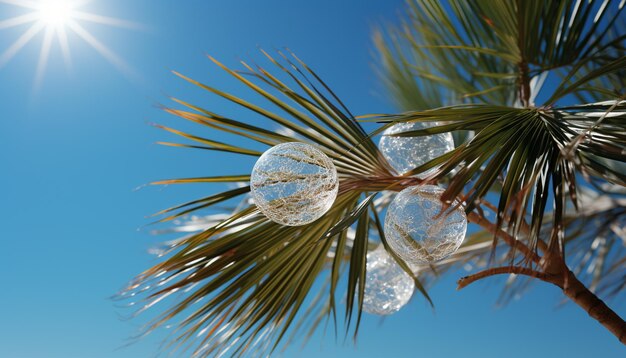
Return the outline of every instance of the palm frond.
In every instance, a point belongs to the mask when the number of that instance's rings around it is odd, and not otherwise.
[[[420,110],[461,103],[515,104],[515,86],[518,73],[519,51],[515,42],[516,34],[516,14],[509,2],[501,1],[470,2],[460,1],[443,2],[427,0],[423,1],[407,1],[408,15],[401,26],[388,26],[375,34],[375,43],[381,58],[379,68],[384,82],[390,90],[393,100],[404,110]]]
[[[316,146],[333,160],[340,179],[339,194],[331,209],[316,222],[300,227],[285,227],[270,221],[247,200],[231,213],[167,245],[160,253],[165,259],[139,276],[119,298],[140,298],[138,314],[166,299],[172,305],[145,327],[148,333],[174,320],[180,320],[168,345],[174,349],[191,349],[194,356],[261,354],[274,351],[280,344],[331,319],[338,331],[338,296],[345,300],[343,327],[357,335],[362,312],[367,251],[379,240],[414,281],[420,293],[430,302],[425,286],[445,272],[463,265],[486,266],[490,263],[528,264],[519,271],[548,275],[533,269],[540,264],[538,253],[563,255],[567,250],[584,255],[573,259],[580,273],[589,272],[589,285],[599,290],[621,292],[626,287],[623,252],[614,249],[623,237],[623,208],[615,206],[584,212],[587,188],[615,199],[616,194],[602,188],[608,184],[626,187],[626,103],[623,91],[625,75],[623,21],[624,1],[556,1],[548,4],[538,1],[462,1],[408,0],[408,16],[402,24],[379,31],[374,38],[381,57],[380,71],[395,101],[406,113],[364,116],[360,119],[386,124],[368,135],[347,108],[313,70],[291,53],[278,52],[276,58],[263,51],[275,71],[242,61],[242,71],[233,70],[212,58],[215,64],[265,101],[261,106],[181,74],[174,73],[200,89],[249,111],[257,119],[253,122],[229,118],[183,100],[173,99],[181,108],[163,108],[167,112],[213,132],[226,133],[242,140],[240,144],[159,126],[184,142],[166,145],[257,157],[267,148],[285,142],[302,141]],[[456,255],[430,267],[409,267],[389,247],[379,219],[395,190],[428,182],[448,183],[443,199],[449,206],[458,199],[477,223],[488,209],[496,216],[490,233],[479,231],[469,237]],[[434,122],[435,126],[392,135],[406,137],[452,132],[458,148],[416,168],[403,176],[396,176],[371,139],[395,122]],[[238,200],[250,191],[248,174],[160,180],[154,184],[231,183],[236,187],[163,210],[159,222],[174,221]],[[510,277],[502,300],[526,288],[527,282]],[[551,93],[539,95],[546,78],[555,74],[559,81]],[[599,218],[611,218],[593,230],[587,225]],[[571,99],[593,99],[571,106]],[[426,178],[412,176],[434,169]],[[492,193],[498,194],[497,203],[488,202]],[[506,245],[497,239],[505,233]],[[505,254],[495,250],[507,246]]]
[[[407,0],[408,16],[400,26],[389,26],[375,33],[374,39],[380,58],[380,72],[395,102],[404,110],[420,110],[462,103],[479,103],[503,105],[515,105],[534,94],[524,83],[551,72],[562,79],[558,88],[545,103],[552,104],[569,95],[581,96],[584,101],[616,98],[623,92],[624,62],[626,38],[623,34],[623,25],[626,21],[623,1],[553,1],[548,4],[540,0],[522,1],[493,0],[461,1]]]
[[[413,170],[408,176],[440,167],[439,175],[430,179],[443,180],[445,175],[453,173],[445,198],[452,199],[466,191],[467,212],[473,211],[491,190],[501,194],[497,207],[497,226],[511,231],[515,237],[526,223],[531,227],[530,246],[535,247],[549,209],[553,207],[550,218],[554,228],[548,246],[562,248],[564,238],[562,222],[567,201],[577,204],[577,175],[591,182],[604,181],[624,185],[623,123],[622,119],[626,39],[623,34],[624,1],[557,1],[546,4],[540,1],[455,1],[407,0],[408,15],[400,26],[388,26],[376,33],[374,39],[381,58],[380,72],[390,92],[406,114],[373,118],[380,122],[424,121],[437,122],[439,126],[394,135],[407,137],[452,132],[459,145],[455,150]],[[551,72],[561,79],[552,93],[538,97],[542,82]],[[557,106],[561,102],[565,103],[573,97],[581,99],[592,98],[606,101],[576,106]],[[546,98],[545,105],[535,108],[532,102],[541,97]],[[606,111],[611,113],[598,120]]]
[[[285,227],[270,221],[258,212],[254,205],[247,205],[211,226],[177,241],[167,249],[164,261],[141,274],[121,297],[144,297],[140,312],[174,293],[178,295],[172,306],[147,326],[149,332],[178,317],[183,317],[170,344],[174,347],[191,347],[195,356],[208,356],[228,352],[239,357],[253,350],[274,351],[293,325],[292,334],[300,330],[306,317],[315,314],[336,316],[336,297],[340,279],[346,271],[346,307],[344,316],[346,329],[353,327],[355,336],[359,326],[363,297],[366,254],[370,245],[370,220],[374,195],[358,199],[367,193],[363,190],[345,190],[346,180],[362,177],[391,176],[388,165],[360,125],[312,70],[295,58],[281,54],[283,63],[265,54],[288,79],[284,80],[260,67],[243,63],[245,71],[234,71],[212,59],[221,68],[285,113],[287,117],[179,74],[182,78],[199,87],[256,113],[278,126],[277,130],[266,130],[267,126],[247,123],[227,118],[181,100],[175,100],[190,110],[164,108],[168,112],[202,126],[221,130],[264,145],[273,145],[284,142],[304,141],[315,145],[330,157],[336,165],[340,179],[340,192],[332,208],[321,219],[303,227]],[[154,184],[222,183],[244,183],[243,186],[179,205],[158,213],[166,216],[159,221],[175,220],[236,198],[249,192],[249,175],[230,175],[226,176],[162,180]],[[216,149],[244,155],[259,156],[259,152],[164,127],[160,127],[171,133]],[[326,301],[310,298],[310,291],[323,276],[327,276]],[[356,230],[352,239],[348,240],[347,233],[355,225]],[[267,345],[257,345],[260,337],[273,343]],[[299,313],[306,307],[310,308],[303,319]],[[286,80],[290,80],[297,90],[289,87]],[[290,131],[298,135],[290,136],[282,134]],[[320,320],[308,323],[316,327]]]
[[[430,161],[406,174],[418,174],[430,169],[440,167],[437,177],[442,177],[456,170],[442,199],[452,202],[458,197],[463,196],[468,214],[477,207],[496,186],[500,191],[497,215],[497,226],[501,228],[506,226],[513,236],[519,235],[527,217],[533,218],[529,223],[531,248],[536,248],[547,207],[553,207],[553,230],[549,247],[563,247],[563,229],[562,221],[567,199],[577,206],[577,189],[576,178],[578,174],[624,184],[623,175],[608,168],[601,160],[626,161],[622,135],[626,128],[620,120],[626,103],[613,100],[612,104],[600,103],[573,107],[545,109],[520,108],[486,105],[462,105],[371,119],[386,122],[431,121],[446,124],[397,134],[393,136],[420,136],[453,131],[474,131],[476,135],[449,153]],[[600,122],[595,115],[602,109],[609,110]],[[549,196],[552,200],[552,205],[548,206]]]

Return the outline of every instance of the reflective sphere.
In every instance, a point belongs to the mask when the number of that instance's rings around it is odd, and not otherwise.
[[[385,158],[398,173],[402,174],[415,168],[454,149],[454,143],[451,133],[446,133],[436,134],[428,136],[408,137],[396,137],[388,135],[423,129],[437,125],[437,123],[421,122],[396,123],[384,131],[379,143],[379,148]],[[425,177],[437,169],[433,168],[418,175],[420,177]]]
[[[303,143],[294,142],[276,145],[263,153],[254,166],[251,176],[251,195],[259,210],[271,220],[282,225],[295,226],[304,225],[315,221],[330,209],[337,196],[339,182],[336,169],[331,159],[318,149],[311,145]]]
[[[406,188],[398,194],[390,205],[386,213],[384,230],[389,244],[394,251],[410,266],[435,262],[443,259],[455,252],[464,240],[467,227],[466,215],[462,206],[455,207],[459,201],[452,204],[449,208],[442,212],[443,205],[439,199],[445,190],[437,186],[427,185]]]
[[[366,277],[363,306],[364,311],[372,314],[383,315],[388,315],[396,312],[409,301],[413,293],[415,286],[413,279],[405,272],[385,250],[382,246],[367,254]]]

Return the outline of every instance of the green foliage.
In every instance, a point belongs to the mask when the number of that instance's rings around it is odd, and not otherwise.
[[[524,81],[535,78],[533,96],[537,95],[541,87],[540,75],[549,72],[561,78],[559,87],[545,104],[550,106],[568,94],[583,94],[595,100],[619,97],[624,85],[624,3],[616,1],[542,1],[538,0],[450,1],[421,0],[407,1],[409,11],[401,26],[390,26],[376,33],[375,38],[381,61],[381,76],[393,95],[392,99],[404,110],[420,110],[461,103],[476,103],[513,106],[520,102],[520,88]]]
[[[315,73],[294,57],[283,56],[284,65],[267,55],[268,59],[289,77],[299,90],[292,90],[286,83],[258,66],[255,70],[244,62],[245,72],[233,71],[214,60],[216,64],[290,116],[286,118],[237,97],[179,75],[193,84],[261,115],[278,126],[276,131],[230,119],[174,98],[192,111],[165,108],[168,112],[206,127],[223,130],[268,146],[285,142],[302,141],[314,144],[335,161],[340,179],[340,192],[331,210],[314,223],[299,227],[286,227],[272,222],[259,213],[254,205],[245,207],[212,227],[178,241],[170,247],[165,260],[142,274],[120,297],[143,295],[146,308],[175,292],[182,292],[173,306],[148,325],[148,332],[181,315],[188,315],[178,327],[174,345],[193,347],[196,355],[205,356],[232,351],[228,354],[242,355],[252,349],[273,351],[295,321],[308,318],[297,316],[300,309],[308,303],[310,311],[319,311],[336,316],[338,295],[346,297],[345,318],[349,330],[352,318],[356,317],[354,328],[355,336],[360,320],[363,297],[366,255],[369,247],[370,219],[378,209],[373,205],[374,193],[360,200],[367,190],[345,190],[345,180],[369,176],[391,177],[388,166],[371,140],[354,118]],[[246,185],[173,207],[157,214],[166,216],[159,222],[172,220],[219,204],[248,193],[250,188]],[[198,142],[202,146],[166,143],[172,145],[257,156],[260,152],[161,127],[188,140]],[[154,184],[161,184],[249,182],[249,175],[163,180]],[[327,276],[328,284],[323,287],[329,299],[309,298],[310,290],[320,276]],[[345,292],[338,293],[339,282],[347,265],[347,280]],[[261,336],[274,343],[268,346],[253,343]],[[347,229],[355,223],[356,229],[354,236],[348,238]],[[296,137],[278,134],[286,130],[294,131]],[[191,339],[201,331],[203,336],[198,342]],[[276,96],[285,96],[293,105]],[[304,327],[302,320],[296,327]]]
[[[565,212],[567,198],[571,199],[572,204],[577,205],[577,176],[581,174],[621,185],[625,184],[625,176],[604,164],[604,160],[624,161],[625,145],[622,135],[625,128],[621,120],[625,119],[626,101],[615,105],[577,106],[560,109],[515,108],[489,105],[462,105],[372,119],[395,122],[418,121],[435,121],[446,125],[396,134],[403,137],[420,136],[453,131],[472,131],[476,133],[470,140],[460,145],[454,150],[415,169],[406,175],[418,174],[430,169],[440,167],[438,178],[456,170],[442,199],[450,203],[460,196],[467,203],[466,212],[471,212],[486,199],[487,194],[495,187],[499,192],[497,227],[505,226],[512,235],[518,237],[527,217],[531,218],[528,239],[533,250],[539,240],[550,192],[552,198],[553,230],[549,240],[549,247],[562,245],[563,235],[562,218]],[[595,122],[586,112],[597,113],[598,107],[611,110],[611,122]]]
[[[407,2],[408,14],[401,24],[377,32],[374,39],[380,54],[380,73],[394,100],[406,113],[359,117],[387,124],[369,135],[317,74],[295,56],[279,53],[279,60],[263,52],[276,71],[242,63],[244,71],[235,71],[213,60],[222,69],[266,100],[272,110],[178,74],[193,85],[256,114],[266,121],[261,124],[232,119],[179,99],[173,99],[181,108],[164,108],[167,112],[206,128],[243,138],[256,146],[248,148],[161,126],[165,130],[184,139],[186,143],[162,144],[256,157],[260,155],[259,146],[270,147],[283,142],[301,141],[315,145],[333,160],[340,178],[339,194],[331,210],[318,220],[302,227],[284,227],[270,221],[248,202],[227,218],[172,243],[161,262],[141,274],[119,298],[140,298],[141,312],[162,300],[172,300],[171,306],[147,326],[146,333],[181,317],[168,346],[193,351],[194,356],[261,354],[274,351],[280,343],[304,333],[310,334],[325,320],[332,317],[336,331],[340,325],[336,317],[341,302],[346,299],[342,326],[357,335],[364,292],[366,254],[379,240],[402,267],[414,277],[418,290],[430,301],[422,282],[430,283],[442,273],[464,265],[484,266],[491,262],[536,264],[516,251],[515,245],[505,244],[483,230],[470,235],[456,255],[415,273],[388,248],[380,217],[394,191],[424,182],[449,184],[443,199],[449,203],[460,197],[468,213],[484,219],[488,210],[496,219],[494,226],[536,251],[584,255],[576,263],[579,271],[592,266],[591,285],[615,293],[624,289],[625,251],[613,250],[624,237],[622,231],[592,231],[587,224],[609,217],[608,228],[623,222],[624,209],[614,205],[586,212],[579,207],[586,190],[625,186],[626,132],[626,106],[623,81],[626,70],[623,1],[453,1],[415,0]],[[405,176],[396,177],[371,138],[393,123],[411,121],[435,122],[436,126],[395,135],[412,137],[452,131],[458,148],[417,168]],[[239,187],[160,211],[160,223],[243,198],[250,191],[248,174],[165,180],[154,184],[237,183]],[[527,285],[514,280],[507,283],[503,300]],[[547,75],[559,80],[550,93],[540,92]],[[433,168],[438,170],[424,180],[411,176]],[[624,192],[602,193],[619,204]],[[503,256],[495,248],[509,248]],[[495,193],[498,204],[489,202]],[[584,104],[571,105],[575,98]]]
[[[490,193],[499,193],[498,205],[493,207],[497,225],[534,249],[561,250],[583,233],[568,226],[582,223],[568,219],[571,209],[580,209],[579,191],[591,186],[609,185],[624,186],[626,173],[624,144],[625,92],[626,67],[623,1],[444,1],[408,1],[410,12],[400,26],[390,26],[377,32],[375,38],[380,57],[379,71],[399,107],[408,111],[398,115],[370,117],[366,120],[382,122],[425,121],[439,123],[437,127],[396,134],[400,136],[418,136],[452,131],[459,144],[454,151],[412,170],[411,175],[442,166],[436,180],[451,180],[445,196],[449,200],[461,196],[465,199],[468,211],[482,211]],[[490,262],[483,257],[499,245],[497,238],[482,232],[467,241],[459,255],[436,266],[440,273],[456,263],[474,262],[476,267],[486,266]],[[565,251],[569,257],[588,256],[589,246],[577,245]],[[523,260],[514,249],[505,254],[503,264]],[[548,76],[557,84],[549,93],[542,86]],[[494,239],[488,250],[483,243],[487,238]],[[624,289],[614,279],[612,288]],[[570,105],[576,99],[584,104]],[[592,219],[577,216],[586,223]],[[543,98],[542,106],[534,103]],[[545,239],[549,247],[541,247]],[[617,260],[617,267],[625,264]],[[620,271],[614,267],[609,272]]]

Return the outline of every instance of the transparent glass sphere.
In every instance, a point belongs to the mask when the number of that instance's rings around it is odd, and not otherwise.
[[[336,169],[331,159],[312,145],[296,142],[278,144],[261,155],[254,167],[251,176],[251,195],[258,209],[271,220],[282,225],[293,226],[305,225],[316,220],[329,210],[336,199],[339,183]]]
[[[405,123],[397,123],[388,128],[384,131],[379,143],[379,148],[385,158],[398,173],[402,174],[415,168],[454,149],[454,142],[451,133],[441,133],[428,136],[408,137],[395,137],[390,135],[414,130],[418,130],[439,125],[435,122],[409,122]],[[437,169],[434,168],[419,174],[418,177],[425,177]]]
[[[385,232],[388,243],[393,250],[411,267],[415,265],[432,263],[444,259],[456,251],[464,240],[467,227],[467,221],[464,208],[458,205],[458,201],[452,204],[449,208],[442,212],[443,204],[439,200],[445,189],[432,185],[408,187],[398,194],[388,208],[385,219]]]
[[[371,314],[384,315],[389,315],[395,313],[409,301],[413,293],[415,286],[413,279],[404,271],[386,251],[381,245],[375,250],[367,253],[366,277],[363,306],[363,310]]]

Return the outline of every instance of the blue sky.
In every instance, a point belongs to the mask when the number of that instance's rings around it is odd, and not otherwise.
[[[319,72],[356,114],[394,111],[372,69],[373,51],[369,36],[373,25],[392,20],[402,7],[401,0],[376,1],[342,0],[305,1],[95,0],[83,7],[87,11],[141,23],[143,28],[131,30],[91,24],[84,27],[127,62],[135,75],[124,75],[78,37],[69,36],[73,65],[68,72],[55,42],[40,89],[34,89],[35,73],[43,36],[37,36],[0,71],[0,234],[0,284],[3,289],[0,305],[0,358],[59,358],[152,357],[158,350],[159,337],[150,337],[126,348],[118,349],[140,327],[141,320],[121,321],[119,315],[127,314],[107,299],[132,277],[157,261],[146,250],[162,239],[138,229],[149,222],[146,216],[163,208],[202,195],[208,188],[201,186],[134,189],[153,180],[176,177],[248,173],[254,163],[228,156],[158,146],[154,142],[173,138],[149,124],[155,122],[178,127],[185,125],[156,108],[158,103],[168,103],[167,95],[175,95],[219,112],[243,115],[240,111],[200,91],[172,75],[171,69],[235,93],[249,94],[204,57],[205,52],[234,67],[240,58],[262,60],[257,46],[267,49],[289,47]],[[539,356],[587,357],[619,357],[625,352],[616,339],[574,305],[555,308],[562,297],[558,289],[540,284],[522,298],[501,309],[494,307],[501,281],[490,280],[456,292],[455,280],[465,272],[458,272],[439,282],[431,291],[436,307],[434,313],[419,296],[400,312],[381,323],[377,317],[365,317],[358,345],[335,343],[333,335],[315,336],[305,348],[295,345],[282,354],[287,357],[382,357],[516,357]],[[10,46],[25,30],[25,26],[0,30],[0,53]],[[0,4],[0,20],[20,13],[15,7]],[[626,315],[626,304],[611,302],[619,314]]]

